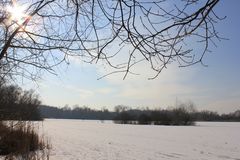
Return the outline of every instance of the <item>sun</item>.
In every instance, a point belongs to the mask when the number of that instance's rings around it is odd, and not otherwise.
[[[7,7],[7,11],[8,11],[10,15],[10,19],[13,21],[18,22],[16,23],[21,23],[26,19],[27,15],[25,13],[26,7],[22,5],[22,6],[15,4],[11,5],[13,6],[9,6]]]

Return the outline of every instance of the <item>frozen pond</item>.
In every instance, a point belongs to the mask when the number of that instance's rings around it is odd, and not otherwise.
[[[51,143],[53,147],[50,154],[50,160],[167,160],[165,159],[174,160],[178,159],[183,160],[240,160],[240,123],[222,122],[200,122],[195,126],[172,126],[126,125],[114,124],[110,122],[101,123],[100,121],[68,120],[62,120],[48,119],[43,122],[45,134],[51,139]]]

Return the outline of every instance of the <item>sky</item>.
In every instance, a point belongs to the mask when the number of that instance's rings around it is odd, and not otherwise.
[[[78,104],[80,106],[85,105],[95,109],[100,109],[104,107],[112,110],[114,106],[121,104],[133,107],[165,108],[170,106],[174,106],[176,103],[192,101],[198,110],[209,110],[216,111],[220,113],[228,113],[240,109],[240,55],[239,50],[240,44],[239,40],[240,34],[240,21],[239,17],[240,13],[239,7],[240,1],[236,0],[222,0],[216,7],[216,13],[222,17],[227,16],[226,20],[220,21],[217,25],[217,29],[222,36],[228,39],[217,42],[217,47],[212,48],[212,52],[207,54],[204,59],[204,63],[209,67],[205,67],[200,64],[184,68],[180,68],[175,65],[171,65],[166,69],[154,80],[148,80],[149,76],[148,72],[143,65],[136,69],[144,72],[137,76],[130,75],[124,80],[122,74],[116,74],[108,76],[102,79],[98,80],[105,73],[105,69],[100,65],[94,65],[86,64],[76,59],[71,59],[71,64],[67,67],[63,67],[59,66],[56,70],[57,76],[46,73],[43,74],[42,78],[35,83],[25,81],[20,83],[25,89],[33,88],[39,94],[43,104],[48,105],[62,107],[67,104],[71,106]]]

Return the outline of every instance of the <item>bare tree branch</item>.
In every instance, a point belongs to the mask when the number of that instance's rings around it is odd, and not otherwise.
[[[165,0],[153,0],[149,1],[139,0],[118,0],[114,1],[100,0],[68,0],[64,1],[60,0],[29,0],[16,2],[12,0],[0,1],[1,6],[0,11],[0,65],[1,77],[8,73],[15,75],[21,74],[35,77],[37,70],[46,70],[54,74],[54,67],[63,62],[68,63],[68,56],[77,56],[81,58],[83,62],[94,63],[103,62],[112,68],[113,72],[108,74],[125,72],[124,79],[129,73],[133,73],[132,69],[138,64],[142,62],[147,62],[150,66],[152,70],[157,73],[149,79],[155,79],[171,62],[178,62],[179,67],[185,67],[193,65],[197,63],[202,63],[205,54],[210,51],[211,45],[216,45],[216,40],[222,39],[216,30],[215,26],[220,19],[214,11],[215,6],[219,3],[219,0],[183,0],[179,1]],[[24,6],[24,16],[19,19],[13,18],[13,13],[8,10],[9,7],[15,8]],[[115,61],[120,55],[125,62]],[[126,47],[129,51],[128,54],[122,55]],[[202,52],[198,49],[196,53],[196,48],[202,48]]]

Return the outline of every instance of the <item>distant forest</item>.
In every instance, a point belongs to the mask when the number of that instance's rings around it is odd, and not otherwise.
[[[113,119],[116,115],[116,113],[115,112],[111,112],[107,109],[98,110],[94,110],[85,106],[81,107],[74,107],[72,110],[70,107],[66,107],[60,108],[51,106],[41,105],[39,108],[41,117],[43,118],[47,118],[66,119],[81,119],[100,120],[113,120]]]
[[[165,109],[151,109],[147,108],[133,109],[129,107],[121,105],[116,106],[113,111],[109,111],[108,109],[96,110],[86,107],[87,106],[81,107],[78,106],[73,108],[67,107],[60,108],[49,106],[42,105],[39,109],[40,109],[40,115],[44,118],[68,119],[76,119],[99,120],[112,120],[116,123],[129,124],[153,124],[176,125],[190,125],[194,123],[194,121],[240,121],[240,109],[232,113],[226,114],[220,114],[216,112],[210,111],[197,111],[191,108],[187,107],[183,105],[177,108]]]
[[[34,94],[34,91],[32,90],[27,91],[22,89],[19,86],[9,85],[5,82],[0,83],[0,120],[21,120],[25,121],[32,120],[41,120],[45,118],[68,119],[77,119],[100,120],[112,120],[116,123],[125,124],[144,124],[167,125],[193,125],[195,121],[240,121],[240,110],[227,114],[218,114],[217,112],[207,111],[196,111],[195,106],[192,102],[184,103],[180,103],[174,107],[166,109],[161,109],[139,108],[135,109],[127,106],[122,105],[118,105],[114,107],[114,111],[109,111],[106,107],[99,110],[92,109],[86,106],[81,107],[77,105],[72,107],[66,106],[62,108],[53,107],[51,106],[41,105],[38,95]]]

